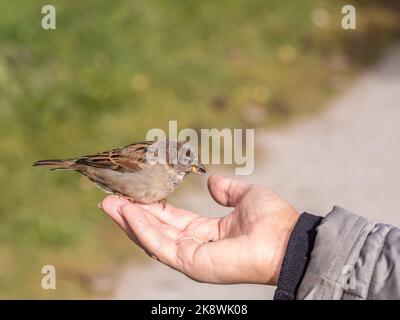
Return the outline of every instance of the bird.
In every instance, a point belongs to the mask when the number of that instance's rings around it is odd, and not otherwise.
[[[106,192],[123,197],[133,202],[148,204],[159,202],[165,208],[167,197],[175,191],[187,175],[192,172],[200,174],[206,173],[205,166],[200,162],[199,157],[190,144],[185,141],[165,140],[147,141],[130,144],[122,148],[118,148],[76,158],[40,160],[33,163],[33,166],[43,166],[48,167],[52,170],[71,170],[76,171],[84,175]]]

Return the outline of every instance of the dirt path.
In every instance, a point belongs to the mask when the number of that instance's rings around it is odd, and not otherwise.
[[[267,184],[290,200],[299,211],[306,211],[319,214],[325,214],[336,204],[373,219],[400,226],[400,46],[390,51],[378,66],[360,78],[356,84],[343,96],[327,107],[323,113],[305,118],[277,130],[260,131],[256,134],[258,155],[254,175],[244,178],[248,181]],[[251,285],[232,285],[226,286],[202,284],[197,283],[176,272],[149,259],[149,264],[139,266],[131,263],[122,270],[115,289],[115,298],[124,299],[268,299],[272,297],[274,287]],[[220,215],[226,212],[212,202],[207,194],[204,180],[196,192],[187,192],[188,196],[174,199],[173,203],[207,215]]]

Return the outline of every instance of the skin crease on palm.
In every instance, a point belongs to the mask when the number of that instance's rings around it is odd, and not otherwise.
[[[211,195],[218,204],[234,208],[232,212],[222,218],[207,218],[195,213],[167,204],[164,210],[160,204],[143,205],[131,202],[123,198],[115,196],[107,196],[101,204],[101,208],[123,229],[130,239],[142,248],[152,257],[197,281],[222,284],[247,283],[277,285],[279,274],[289,237],[299,216],[298,212],[284,199],[264,185],[250,185],[237,180],[217,175],[211,175],[208,180],[208,187]]]

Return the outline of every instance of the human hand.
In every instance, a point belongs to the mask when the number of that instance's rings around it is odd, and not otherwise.
[[[164,208],[159,204],[145,205],[131,202],[123,198],[115,196],[106,196],[101,205],[102,209],[124,230],[131,240],[144,249],[150,256],[200,282],[217,283],[251,283],[277,285],[281,266],[291,232],[299,216],[298,212],[284,199],[265,186],[247,184],[237,180],[213,174],[208,180],[208,186],[211,196],[221,205],[234,208],[232,212],[222,218],[207,218],[186,210],[168,205]]]

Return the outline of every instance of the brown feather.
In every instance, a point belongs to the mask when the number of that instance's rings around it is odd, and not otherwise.
[[[77,159],[75,163],[89,166],[98,168],[109,169],[121,172],[133,172],[141,170],[146,164],[146,153],[147,149],[153,142],[142,142],[138,143],[132,144],[122,148],[106,151],[92,155],[87,155]]]

